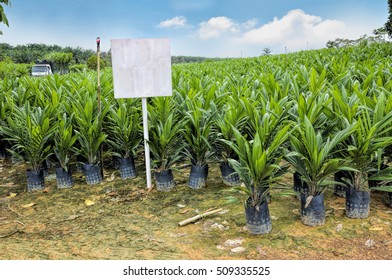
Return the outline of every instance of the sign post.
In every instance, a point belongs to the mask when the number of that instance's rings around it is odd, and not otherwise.
[[[115,98],[142,98],[142,107],[144,138],[145,154],[146,172],[147,188],[152,188],[151,177],[150,152],[148,144],[149,137],[148,134],[148,120],[147,97],[168,96],[172,95],[171,66],[171,61],[170,44],[168,39],[112,39],[111,44],[114,93]]]
[[[97,37],[96,39],[97,51],[97,94],[98,110],[99,118],[101,118],[102,111],[101,98],[101,94],[100,75],[100,37]],[[101,174],[102,178],[104,178],[104,174],[103,157],[103,146],[102,144],[100,145],[99,158],[101,170]],[[101,128],[102,130],[102,125]]]
[[[147,186],[150,189],[152,187],[151,176],[150,154],[150,151],[148,142],[149,138],[148,127],[148,115],[147,102],[147,98],[143,96],[142,101],[142,108],[143,124],[143,128],[144,134],[143,132],[144,137],[145,155],[146,176]]]

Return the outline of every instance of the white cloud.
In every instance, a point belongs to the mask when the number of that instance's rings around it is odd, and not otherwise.
[[[182,16],[178,16],[170,19],[168,19],[159,23],[158,26],[164,28],[184,28],[188,26],[186,17]]]
[[[240,25],[244,28],[247,29],[251,29],[255,27],[258,23],[258,21],[255,17],[254,19],[251,19]]]
[[[334,40],[337,38],[342,38],[355,39],[364,34],[371,34],[372,29],[378,26],[373,17],[366,20],[366,16],[357,17],[353,19],[347,18],[343,20],[330,19],[326,19],[316,15],[308,14],[301,10],[298,9],[290,11],[285,15],[280,18],[275,18],[264,24],[259,24],[257,19],[250,19],[240,22],[228,17],[222,16],[209,18],[209,19],[198,24],[198,28],[183,41],[179,37],[177,44],[182,41],[180,50],[176,50],[178,54],[185,54],[189,55],[194,54],[213,57],[217,56],[222,57],[257,56],[261,54],[263,48],[267,47],[271,49],[274,54],[284,53],[286,48],[289,52],[302,50],[324,48],[328,40]],[[197,40],[188,40],[190,37]]]
[[[346,25],[344,22],[336,20],[323,20],[321,17],[307,14],[303,11],[298,9],[291,11],[280,19],[276,18],[272,21],[258,28],[253,29],[246,32],[240,37],[240,42],[247,44],[251,44],[263,46],[286,46],[292,50],[304,49],[304,47],[308,44],[317,48],[325,46],[326,42],[346,34]]]
[[[234,23],[234,21],[228,17],[220,16],[221,17],[216,17],[210,18],[207,22],[205,21],[200,23],[199,26],[198,35],[200,39],[205,40],[212,38],[217,38],[223,35],[224,34],[230,33],[234,33],[239,31],[239,27],[238,24]]]

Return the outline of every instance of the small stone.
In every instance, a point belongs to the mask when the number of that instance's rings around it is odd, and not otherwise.
[[[234,239],[230,240],[232,239],[227,240],[224,244],[224,246],[232,247],[240,245],[245,241],[244,238],[236,238],[238,239]]]
[[[211,225],[211,229],[215,229],[224,230],[225,228],[222,224],[216,223],[215,223]]]
[[[266,256],[267,254],[262,248],[261,246],[257,246],[257,248],[256,249],[259,254],[263,256]]]
[[[209,221],[204,222],[203,226],[203,230],[206,231],[212,230],[211,229],[211,228],[214,223],[215,222],[211,220],[207,220]]]
[[[271,220],[277,220],[279,218],[275,216],[271,216],[271,218],[270,216]]]
[[[231,248],[231,252],[236,253],[240,253],[245,251],[246,249],[243,247],[236,247],[232,249]]]
[[[369,248],[374,246],[375,245],[375,241],[371,239],[370,239],[365,242],[365,246]]]
[[[225,250],[226,248],[225,247],[221,245],[217,245],[216,248],[220,250]]]
[[[342,224],[338,224],[336,227],[336,232],[340,232],[342,230],[343,226]]]
[[[293,214],[297,215],[301,214],[300,213],[299,209],[293,209],[292,212]]]
[[[180,208],[184,208],[187,206],[182,204],[177,204],[176,206]]]

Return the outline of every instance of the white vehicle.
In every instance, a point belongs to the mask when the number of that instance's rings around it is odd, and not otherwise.
[[[37,64],[33,66],[32,67],[32,73],[31,71],[32,76],[42,76],[51,75],[52,73],[51,66],[48,64]]]

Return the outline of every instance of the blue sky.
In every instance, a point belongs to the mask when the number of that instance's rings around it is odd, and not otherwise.
[[[3,32],[0,41],[13,45],[31,43],[57,44],[63,46],[81,47],[87,49],[95,49],[95,37],[101,36],[103,52],[110,49],[110,39],[127,38],[170,38],[173,55],[184,55],[218,57],[256,56],[261,54],[263,48],[269,47],[273,53],[279,53],[324,47],[327,41],[338,37],[355,39],[365,34],[371,34],[372,30],[382,26],[388,18],[387,0],[258,0],[200,0],[196,1],[184,0],[114,0],[110,1],[96,0],[11,0],[11,7],[5,7],[10,27],[1,24],[0,28]]]

